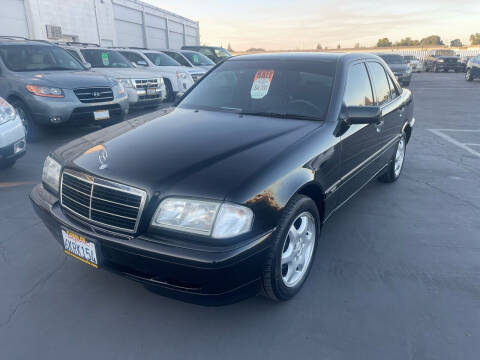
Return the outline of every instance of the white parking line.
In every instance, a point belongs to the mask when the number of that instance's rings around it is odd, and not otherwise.
[[[443,132],[445,132],[449,131],[454,132],[480,132],[480,130],[476,130],[472,129],[473,130],[459,129],[427,129],[436,135],[440,137],[457,146],[473,155],[474,155],[480,158],[480,152],[476,151],[468,146],[475,146],[478,144],[465,144],[460,142],[448,135]]]

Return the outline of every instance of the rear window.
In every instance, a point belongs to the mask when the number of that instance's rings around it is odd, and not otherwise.
[[[6,45],[4,46],[0,46],[0,56],[7,67],[12,71],[18,72],[37,71],[71,70],[85,70],[78,60],[77,60],[65,50],[63,48],[55,46],[29,45]]]

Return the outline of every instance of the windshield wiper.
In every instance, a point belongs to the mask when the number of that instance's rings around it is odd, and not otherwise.
[[[324,121],[320,117],[308,115],[293,114],[287,113],[264,112],[247,112],[243,111],[238,114],[242,115],[246,115],[257,116],[267,117],[284,118],[303,120]]]

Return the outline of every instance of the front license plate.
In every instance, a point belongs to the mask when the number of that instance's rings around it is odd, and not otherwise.
[[[95,268],[98,268],[98,260],[96,251],[94,243],[88,241],[83,237],[72,232],[71,231],[62,229],[62,235],[64,243],[64,249],[65,253]]]
[[[105,120],[110,118],[110,115],[108,110],[103,110],[101,111],[95,111],[94,114],[94,119],[97,120]]]
[[[147,91],[147,95],[150,96],[155,96],[156,94],[156,89],[154,88],[148,88]]]

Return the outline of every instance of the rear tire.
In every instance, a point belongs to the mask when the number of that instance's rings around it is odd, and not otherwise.
[[[43,135],[44,129],[34,121],[29,110],[22,101],[13,98],[10,102],[17,112],[25,128],[26,138],[27,142],[35,142],[39,140]]]
[[[289,202],[284,209],[278,226],[273,235],[273,243],[268,255],[262,278],[264,294],[263,295],[275,301],[285,301],[295,296],[300,290],[307,279],[314,261],[321,229],[319,213],[314,201],[309,197],[297,194]]]
[[[390,163],[387,167],[384,173],[378,178],[380,182],[391,183],[397,181],[400,176],[402,172],[404,163],[406,148],[407,143],[405,134],[403,134],[398,143],[395,149],[392,159]]]

